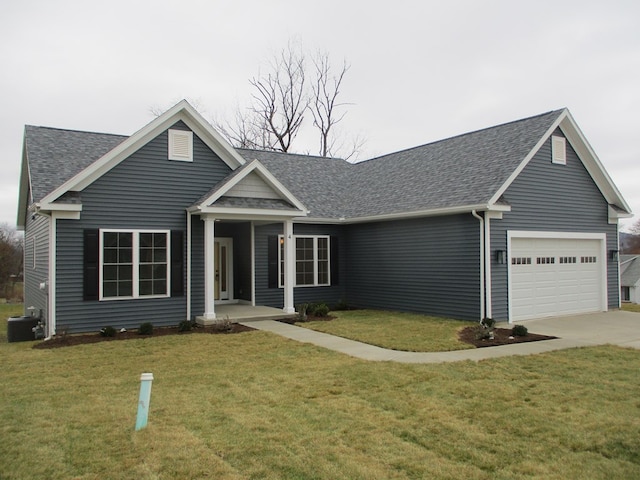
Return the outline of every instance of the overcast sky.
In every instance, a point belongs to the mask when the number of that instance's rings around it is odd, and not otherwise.
[[[15,223],[24,124],[132,135],[154,118],[150,109],[167,108],[185,97],[208,119],[230,114],[238,103],[243,104],[250,93],[249,79],[265,69],[270,58],[294,38],[309,52],[324,50],[337,65],[345,58],[351,66],[344,83],[342,99],[352,104],[342,125],[343,131],[367,137],[363,159],[567,106],[631,208],[640,215],[640,4],[637,0],[521,1],[378,1],[320,0],[312,2],[282,0],[120,1],[22,0],[3,3],[0,22],[0,222]],[[303,147],[315,153],[315,144]]]

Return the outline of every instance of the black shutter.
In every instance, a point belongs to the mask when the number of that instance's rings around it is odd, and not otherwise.
[[[83,263],[83,299],[88,301],[91,300],[98,300],[99,286],[99,277],[98,273],[99,265],[99,229],[85,229],[84,234]]]
[[[278,236],[276,235],[271,235],[267,237],[268,255],[267,253],[268,261],[268,288],[278,288],[279,265],[278,262],[278,247],[279,249]]]
[[[184,296],[184,231],[171,231],[171,296]]]
[[[331,242],[330,251],[330,271],[331,277],[330,281],[331,285],[335,286],[339,285],[339,239],[335,235],[330,237]]]

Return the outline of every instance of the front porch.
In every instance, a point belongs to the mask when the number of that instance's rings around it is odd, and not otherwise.
[[[201,325],[211,325],[218,321],[227,319],[233,323],[261,320],[275,320],[292,318],[296,317],[297,313],[286,313],[281,309],[265,306],[255,306],[240,304],[220,304],[215,306],[216,319],[207,319],[203,317],[197,317],[196,322]]]

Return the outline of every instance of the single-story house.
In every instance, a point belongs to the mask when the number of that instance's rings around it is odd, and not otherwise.
[[[50,336],[62,325],[70,332],[96,331],[107,325],[132,329],[146,320],[161,327],[191,318],[206,323],[216,319],[216,306],[225,303],[271,306],[292,314],[299,303],[315,302],[417,312],[476,321],[486,317],[506,321],[619,308],[618,218],[630,216],[630,209],[567,109],[561,109],[352,164],[340,159],[234,148],[191,106],[184,100],[130,136],[31,126],[25,128],[17,224],[25,233],[25,306],[41,312]]]
[[[620,255],[620,265],[621,279],[620,283],[621,287],[621,298],[622,302],[640,303],[640,254]]]

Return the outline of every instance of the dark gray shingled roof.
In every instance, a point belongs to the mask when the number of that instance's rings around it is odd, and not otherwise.
[[[33,201],[37,202],[122,142],[129,137],[116,135],[59,129],[26,125],[25,130],[25,139],[26,151],[28,159]]]
[[[561,109],[536,116],[465,134],[354,164],[339,159],[243,149],[236,149],[247,161],[257,159],[310,210],[309,216],[315,218],[353,218],[486,204],[521,163],[561,114]],[[127,138],[121,136],[26,126],[26,142],[35,202],[39,200]]]
[[[640,279],[640,255],[635,254],[635,255],[620,255],[621,279],[620,286],[634,286]]]
[[[246,150],[238,150],[247,160],[257,158],[298,198],[311,210],[310,217],[352,218],[402,213],[487,203],[515,170],[563,111],[557,110],[533,117],[458,136],[354,164],[350,164],[342,160]]]

